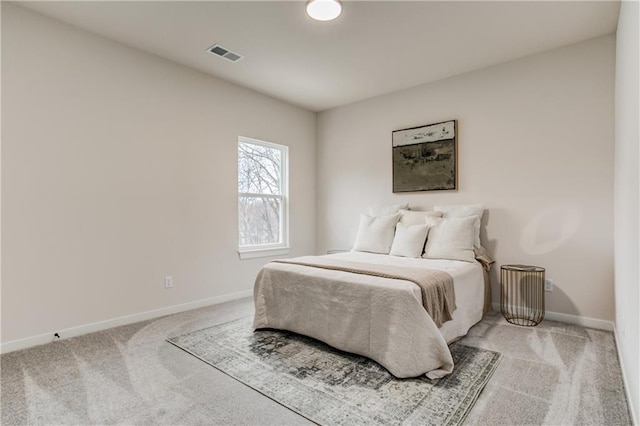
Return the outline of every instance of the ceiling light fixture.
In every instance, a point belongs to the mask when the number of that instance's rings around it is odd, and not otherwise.
[[[306,4],[306,12],[311,18],[320,21],[330,21],[339,17],[342,11],[342,2],[339,0],[308,0]]]

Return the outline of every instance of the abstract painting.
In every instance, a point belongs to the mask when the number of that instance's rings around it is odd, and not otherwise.
[[[405,192],[443,190],[457,190],[457,120],[448,121],[411,128],[392,131],[393,167],[393,192]]]

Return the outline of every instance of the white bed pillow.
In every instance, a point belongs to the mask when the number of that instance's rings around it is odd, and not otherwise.
[[[461,204],[459,205],[446,205],[434,206],[433,210],[438,211],[443,213],[442,217],[447,218],[456,218],[476,216],[478,218],[474,225],[474,246],[481,247],[480,234],[481,222],[485,210],[484,205],[478,204]]]
[[[389,215],[397,213],[402,209],[410,209],[407,203],[402,204],[390,205],[383,206],[385,205],[370,206],[367,213],[371,216],[382,216]]]
[[[419,258],[422,254],[427,236],[428,228],[427,224],[419,225],[406,225],[400,222],[396,226],[395,236],[389,254],[395,256]]]
[[[396,214],[381,216],[373,216],[362,214],[360,220],[357,236],[352,251],[358,251],[385,254],[389,253],[394,238],[395,226],[399,219],[400,215]]]
[[[426,219],[429,230],[423,258],[459,260],[470,262],[474,262],[474,227],[477,216],[471,216],[462,218],[436,218],[430,217]]]
[[[421,225],[425,224],[425,217],[442,217],[442,212],[436,211],[415,211],[404,209],[400,209],[399,212],[401,216],[399,222],[406,225]]]

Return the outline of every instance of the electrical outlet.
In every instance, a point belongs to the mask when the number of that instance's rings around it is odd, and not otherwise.
[[[553,290],[554,284],[552,280],[550,279],[546,279],[545,282],[544,286],[544,290],[548,292],[552,292]]]
[[[164,282],[165,286],[165,288],[172,288],[173,286],[173,277],[171,276],[165,276]]]

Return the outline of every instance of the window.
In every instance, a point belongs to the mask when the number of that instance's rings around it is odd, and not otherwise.
[[[238,211],[239,233],[239,252],[241,258],[248,258],[288,253],[288,147],[271,143],[243,137],[238,138]]]

